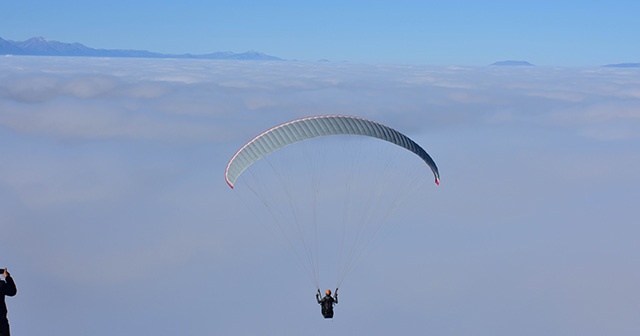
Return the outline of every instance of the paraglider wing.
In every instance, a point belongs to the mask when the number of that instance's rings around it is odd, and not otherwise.
[[[425,150],[412,140],[403,134],[382,124],[358,117],[337,115],[307,117],[295,120],[276,126],[264,132],[256,137],[239,149],[229,162],[225,171],[225,180],[232,189],[236,180],[247,168],[260,159],[278,149],[303,140],[323,136],[347,134],[375,137],[390,142],[406,149],[418,155],[431,169],[434,175],[436,184],[439,184],[439,173],[436,164]]]

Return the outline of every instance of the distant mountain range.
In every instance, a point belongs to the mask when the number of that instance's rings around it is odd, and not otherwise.
[[[526,61],[520,61],[508,60],[506,61],[502,61],[496,62],[490,65],[491,66],[536,66]],[[618,64],[611,64],[603,65],[603,67],[624,68],[640,68],[640,63],[620,63]]]
[[[42,37],[34,37],[24,41],[11,41],[0,38],[0,55],[19,55],[42,56],[66,56],[89,57],[116,57],[139,58],[171,58],[194,59],[214,59],[237,60],[275,60],[279,61],[283,59],[255,51],[248,51],[243,53],[225,52],[217,52],[206,54],[165,54],[152,52],[144,50],[94,49],[79,43],[66,43],[47,40]]]
[[[604,67],[608,67],[625,68],[640,68],[640,63],[621,63],[617,64],[609,64],[604,66]]]
[[[6,40],[0,37],[0,55],[56,56],[97,57],[149,58],[168,58],[191,59],[209,59],[232,60],[253,60],[284,61],[284,59],[274,56],[269,55],[256,51],[249,51],[241,53],[228,52],[217,52],[205,54],[165,54],[141,50],[103,49],[97,49],[86,46],[80,43],[67,43],[56,41],[46,39],[42,37],[34,37],[24,41],[16,41]],[[508,60],[493,63],[489,66],[536,66],[526,61],[520,61]],[[620,63],[603,65],[603,67],[628,68],[640,68],[640,63]]]
[[[534,65],[526,61],[520,61],[509,60],[505,61],[501,61],[493,63],[491,66],[534,66]]]

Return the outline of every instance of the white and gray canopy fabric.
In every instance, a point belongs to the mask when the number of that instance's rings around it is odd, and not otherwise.
[[[228,164],[225,171],[225,180],[231,188],[242,173],[255,162],[280,148],[300,141],[317,137],[333,135],[359,135],[373,137],[398,145],[418,155],[430,168],[434,175],[436,184],[439,184],[439,173],[436,164],[426,151],[407,136],[391,128],[376,122],[354,116],[338,115],[323,115],[303,118],[284,123],[267,130],[254,138],[237,151]]]

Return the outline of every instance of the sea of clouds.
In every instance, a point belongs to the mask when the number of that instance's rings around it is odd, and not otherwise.
[[[336,334],[425,334],[528,335],[627,335],[640,333],[637,317],[640,287],[637,203],[640,195],[640,73],[637,69],[526,67],[445,67],[314,62],[288,62],[126,59],[12,56],[0,58],[0,223],[3,239],[0,249],[0,267],[8,267],[18,281],[19,295],[9,299],[10,322],[17,334],[108,335],[325,334],[311,289],[294,261],[254,223],[264,218],[252,218],[223,180],[225,163],[242,144],[269,127],[299,117],[324,114],[350,114],[372,119],[404,132],[426,148],[441,168],[442,185],[425,191],[429,198],[412,200],[415,212],[398,215],[403,224],[380,244],[346,283],[332,331]]]

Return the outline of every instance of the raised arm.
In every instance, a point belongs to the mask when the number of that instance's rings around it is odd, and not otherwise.
[[[17,289],[15,283],[13,279],[8,272],[6,268],[2,274],[5,279],[5,284],[2,286],[0,288],[4,295],[8,296],[12,296],[16,295],[17,291]]]

